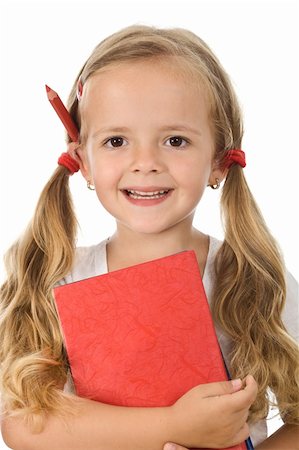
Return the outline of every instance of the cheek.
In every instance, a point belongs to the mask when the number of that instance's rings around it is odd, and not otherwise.
[[[93,174],[94,185],[95,185],[97,191],[100,195],[104,195],[111,191],[115,185],[115,181],[112,173],[110,177],[107,173],[107,171],[104,175],[103,171],[97,171],[97,172]]]
[[[208,182],[211,169],[209,161],[198,161],[198,159],[191,160],[187,163],[181,162],[183,163],[177,165],[177,172],[181,185],[187,187],[197,190],[205,187]]]
[[[105,187],[108,186],[113,186],[117,182],[119,175],[116,163],[107,162],[104,158],[92,158],[91,156],[90,160],[91,174],[96,185]]]
[[[115,166],[106,165],[98,164],[93,169],[93,183],[95,187],[97,195],[99,199],[104,205],[108,205],[113,203],[118,192],[120,184],[121,175]]]
[[[113,195],[113,191],[110,185],[105,180],[101,180],[97,179],[94,183],[96,194],[98,199],[104,208],[109,212],[111,207],[115,202],[115,196]]]

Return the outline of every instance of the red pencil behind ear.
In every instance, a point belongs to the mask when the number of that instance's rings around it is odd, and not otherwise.
[[[62,102],[60,98],[56,92],[52,89],[49,86],[45,85],[47,93],[48,98],[50,102],[63,124],[70,138],[73,142],[77,142],[79,137],[79,132],[75,124],[68,111]]]

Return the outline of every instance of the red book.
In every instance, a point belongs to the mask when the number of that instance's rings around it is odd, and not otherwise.
[[[54,294],[61,323],[76,391],[79,396],[114,405],[147,407],[166,406],[171,405],[187,391],[199,384],[227,380],[227,376],[201,278],[194,250],[179,253],[55,288]],[[246,450],[246,443],[233,447],[234,450]]]

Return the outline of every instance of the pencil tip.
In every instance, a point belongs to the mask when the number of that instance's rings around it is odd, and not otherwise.
[[[47,93],[48,92],[52,89],[47,85],[45,85]]]

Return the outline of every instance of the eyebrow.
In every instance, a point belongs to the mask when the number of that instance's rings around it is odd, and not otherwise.
[[[170,125],[164,126],[159,129],[161,131],[171,131],[169,130],[184,131],[191,132],[194,134],[201,135],[201,132],[199,128],[194,128],[189,126],[178,124],[173,124],[175,125]],[[131,128],[125,127],[106,127],[96,131],[92,136],[92,138],[96,138],[99,135],[106,133],[118,133],[129,132]]]

